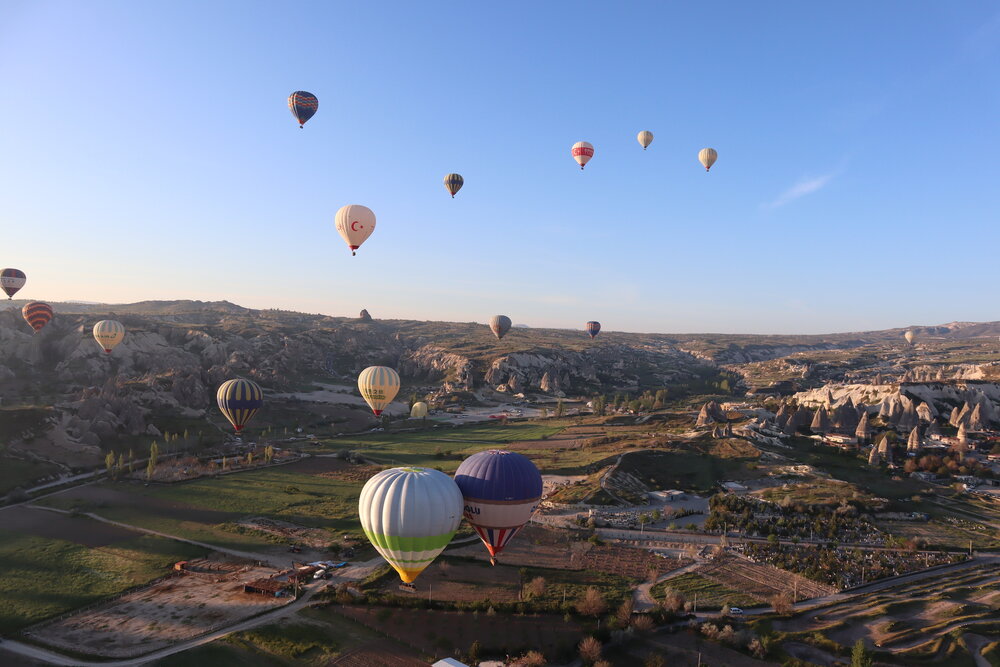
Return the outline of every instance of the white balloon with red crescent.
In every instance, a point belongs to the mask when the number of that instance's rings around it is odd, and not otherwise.
[[[335,218],[335,224],[338,232],[348,245],[353,254],[374,231],[376,224],[375,214],[368,208],[362,205],[352,204],[340,208],[337,212]]]

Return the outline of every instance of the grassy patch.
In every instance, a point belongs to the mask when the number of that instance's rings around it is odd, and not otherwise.
[[[71,542],[0,531],[0,598],[5,601],[0,607],[0,632],[11,632],[64,612],[99,600],[167,573],[171,564],[179,560],[198,557],[206,554],[203,549],[152,536],[144,536],[98,548],[92,548]]]
[[[338,651],[338,645],[329,629],[317,624],[295,623],[280,623],[261,627],[231,635],[227,640],[235,645],[251,648],[274,655],[299,661],[307,660],[314,661],[327,658]]]
[[[35,480],[58,472],[59,468],[53,464],[22,460],[4,456],[0,458],[0,496],[18,487],[27,487]],[[0,419],[4,418],[1,414]]]
[[[760,602],[749,596],[712,580],[695,573],[687,573],[652,586],[651,593],[655,600],[662,602],[666,588],[671,588],[681,593],[689,601],[694,602],[696,597],[699,610],[719,609],[727,603],[731,606],[746,607],[759,606]]]

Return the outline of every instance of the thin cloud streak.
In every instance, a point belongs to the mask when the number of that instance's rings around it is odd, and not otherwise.
[[[832,172],[821,176],[813,178],[807,178],[800,181],[782,193],[773,201],[765,205],[764,208],[773,209],[783,206],[801,197],[817,192],[823,188],[836,176],[838,172]]]

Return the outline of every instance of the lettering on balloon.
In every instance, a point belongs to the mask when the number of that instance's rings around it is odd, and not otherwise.
[[[480,508],[474,506],[466,505],[464,508],[464,512],[466,516],[480,515]]]

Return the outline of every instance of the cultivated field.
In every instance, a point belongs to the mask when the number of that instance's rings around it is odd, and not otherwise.
[[[836,592],[833,588],[769,565],[756,563],[744,558],[728,553],[717,557],[709,562],[695,569],[698,574],[761,601],[765,601],[779,593],[797,593],[797,600],[826,596]]]
[[[738,607],[750,607],[759,605],[760,601],[751,596],[747,595],[718,582],[695,573],[691,572],[667,579],[652,587],[651,593],[655,600],[663,602],[666,590],[670,589],[682,594],[687,601],[697,605],[697,610],[704,611],[718,609],[727,604]]]
[[[244,618],[285,605],[291,601],[290,597],[277,598],[243,593],[243,582],[272,575],[276,571],[265,568],[241,569],[227,574],[183,574],[169,577],[151,587],[127,595],[113,602],[31,630],[33,638],[54,647],[105,657],[125,657],[147,653],[233,623]]]

